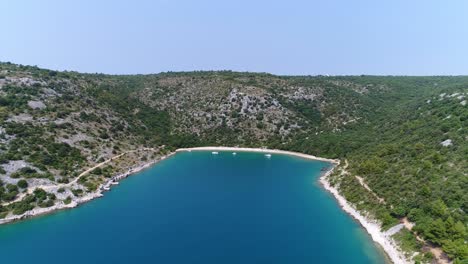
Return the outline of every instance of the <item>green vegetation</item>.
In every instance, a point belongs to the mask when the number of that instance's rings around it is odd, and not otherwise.
[[[413,235],[411,232],[406,229],[403,229],[393,236],[399,243],[401,248],[406,252],[410,253],[419,250],[422,245],[422,243],[417,240]]]
[[[64,204],[68,205],[69,204],[70,204],[72,200],[70,196],[69,196],[64,200]]]
[[[7,209],[11,210],[14,215],[20,215],[28,211],[33,209],[37,206],[42,207],[49,207],[54,205],[55,195],[50,193],[45,192],[43,189],[36,188],[32,195],[26,195],[26,197],[20,201],[11,204],[7,206]]]
[[[17,184],[18,187],[23,188],[23,189],[28,187],[28,183],[24,180],[19,180]]]
[[[402,229],[402,230],[395,234],[393,237],[397,242],[402,250],[405,252],[407,257],[410,257],[414,252],[418,252],[424,244],[422,242],[418,241],[412,233],[406,229]],[[414,259],[416,264],[417,263],[427,263],[431,261],[433,257],[433,255],[429,252],[425,252],[421,254],[418,254]]]

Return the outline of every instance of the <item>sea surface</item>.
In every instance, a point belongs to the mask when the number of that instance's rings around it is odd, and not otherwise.
[[[244,153],[220,152],[217,156],[208,151],[179,153],[147,169],[124,180],[101,198],[92,201],[77,208],[10,224],[0,226],[0,263],[16,264],[21,263],[114,263],[202,263],[206,264],[237,263],[354,263],[358,264],[375,263],[386,263],[384,254],[358,224],[342,210],[332,196],[321,187],[318,181],[322,168],[328,163],[272,153],[270,158],[260,153]]]

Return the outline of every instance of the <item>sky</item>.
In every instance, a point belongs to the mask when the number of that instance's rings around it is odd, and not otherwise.
[[[230,1],[214,0],[90,0],[73,1],[52,0],[0,0],[0,60],[58,70],[72,70],[81,72],[119,74],[141,74],[171,71],[222,70],[265,72],[282,75],[357,75],[362,74],[383,75],[468,75],[468,1],[464,0],[394,0],[390,1],[340,0],[317,1],[309,0],[234,0]]]

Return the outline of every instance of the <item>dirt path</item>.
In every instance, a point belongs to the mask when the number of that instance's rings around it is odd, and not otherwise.
[[[134,150],[135,151],[130,151],[122,153],[111,158],[100,163],[99,163],[92,167],[86,170],[80,174],[72,181],[68,183],[63,185],[64,186],[69,186],[75,183],[83,176],[88,174],[94,170],[104,165],[129,153],[134,152],[136,151]]]
[[[377,195],[365,182],[364,178],[360,177],[362,176],[355,175],[354,177],[358,180],[359,184],[373,195],[379,202],[379,203],[384,204],[386,203],[384,199]],[[350,174],[347,170],[347,169],[349,165],[348,161],[345,158],[345,163],[342,169],[340,174],[343,176],[344,175],[350,175]]]
[[[385,200],[379,196],[367,185],[362,177],[355,175],[355,177],[359,182],[361,186],[362,186],[367,190],[382,204],[386,204]]]
[[[340,175],[346,175],[350,173],[348,172],[347,169],[349,165],[348,161],[346,160],[348,159],[345,159],[345,163],[341,170]]]
[[[437,264],[448,264],[452,263],[448,258],[441,248],[430,243],[426,241],[415,233],[416,232],[412,232],[412,228],[414,227],[414,223],[410,222],[407,218],[408,217],[403,217],[405,218],[401,219],[402,222],[406,229],[407,229],[413,233],[418,241],[424,243],[424,247],[428,248],[431,253],[433,254]]]
[[[30,187],[24,192],[20,194],[12,201],[11,201],[1,204],[1,206],[6,206],[11,204],[22,200],[26,195],[31,194],[32,194],[35,189],[38,188],[44,189],[45,191],[53,189],[57,189],[63,187],[68,187],[76,183],[83,176],[88,174],[94,170],[106,164],[127,154],[136,152],[141,151],[154,151],[157,149],[151,148],[141,148],[143,149],[139,149],[128,151],[112,157],[86,170],[79,175],[72,181],[68,183],[64,184],[44,185],[40,185],[32,187]]]
[[[441,248],[430,243],[426,241],[415,233],[411,231],[415,224],[411,222],[406,218],[401,219],[403,226],[414,234],[417,240],[423,243],[426,248],[433,254],[437,264],[448,264],[452,263],[448,258]],[[380,203],[385,204],[385,200],[377,195],[365,182],[363,178],[359,176],[355,175],[354,177],[357,179],[361,186],[371,193],[375,197],[377,198]],[[351,175],[347,170],[349,164],[347,160],[345,160],[345,164],[341,169],[341,175]],[[397,228],[398,225],[394,227]]]

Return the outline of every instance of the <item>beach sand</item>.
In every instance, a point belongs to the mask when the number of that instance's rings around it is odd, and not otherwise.
[[[314,160],[325,161],[338,165],[340,160],[328,159],[314,156],[301,153],[281,150],[274,149],[258,148],[252,148],[230,147],[196,147],[194,148],[185,148],[177,149],[176,152],[187,151],[223,151],[246,152],[256,152],[268,154],[284,154]]]

